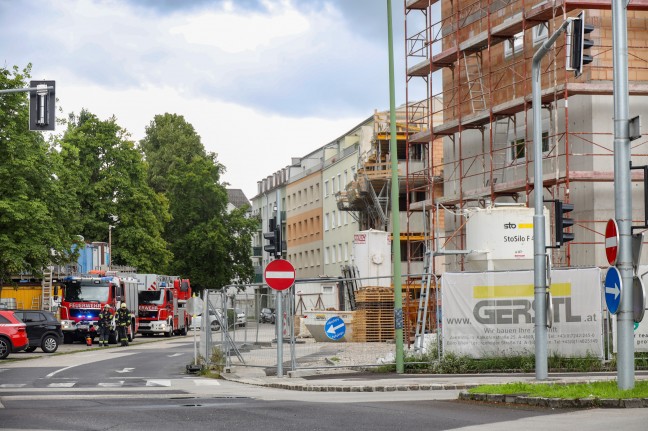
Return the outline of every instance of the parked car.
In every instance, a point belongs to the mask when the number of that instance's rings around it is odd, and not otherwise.
[[[247,323],[247,318],[246,313],[242,310],[236,307],[235,311],[236,315],[235,326],[240,326],[245,327]]]
[[[270,323],[274,324],[276,320],[275,309],[273,308],[262,308],[259,317],[259,323]]]
[[[216,331],[220,330],[220,325],[219,320],[215,311],[209,309],[209,320],[212,331]],[[200,330],[202,326],[202,312],[191,319],[190,329],[193,330],[193,329]]]
[[[43,310],[14,310],[15,314],[25,323],[29,344],[25,351],[32,352],[40,347],[46,353],[54,353],[63,341],[63,334],[60,323],[52,312]]]
[[[29,342],[27,335],[26,326],[14,312],[13,310],[0,310],[0,359],[4,359],[12,352],[16,352],[24,349],[28,346]]]

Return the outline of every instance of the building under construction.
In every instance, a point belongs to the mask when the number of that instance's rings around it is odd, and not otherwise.
[[[539,47],[568,18],[584,12],[585,22],[595,29],[586,36],[595,43],[590,50],[593,60],[578,77],[565,67],[568,57],[567,36],[559,36],[541,63],[542,137],[543,191],[547,216],[547,238],[553,245],[555,200],[575,205],[572,214],[574,240],[559,248],[550,249],[553,266],[607,266],[604,248],[605,221],[614,217],[612,23],[611,2],[602,0],[515,1],[511,0],[405,0],[406,92],[408,128],[417,132],[408,135],[408,146],[423,146],[423,151],[432,156],[427,183],[407,181],[407,195],[425,193],[425,202],[408,202],[408,215],[419,218],[419,211],[429,211],[432,229],[427,242],[437,258],[433,262],[434,274],[451,271],[532,268],[532,256],[526,256],[526,264],[515,265],[517,257],[525,255],[521,247],[511,249],[511,256],[505,256],[480,241],[480,232],[500,229],[501,217],[470,230],[471,215],[486,211],[510,214],[513,208],[532,210],[534,183],[532,89],[532,57]],[[630,99],[630,116],[645,116],[648,112],[648,0],[629,0],[628,5],[628,68]],[[643,178],[640,169],[632,172],[633,225],[644,225]],[[648,164],[645,137],[632,142],[632,166]]]

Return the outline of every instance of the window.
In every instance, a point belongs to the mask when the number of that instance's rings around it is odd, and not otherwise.
[[[521,138],[514,141],[511,141],[511,159],[514,161],[525,157],[525,142],[524,138]]]
[[[348,171],[346,170],[344,170],[344,183],[345,185],[349,183],[348,176]],[[346,189],[346,186],[345,187]]]
[[[335,177],[332,177],[331,180],[331,193],[334,193],[336,188],[335,183]]]
[[[548,152],[549,150],[549,139],[548,132],[543,132],[542,135],[542,152]]]
[[[344,260],[347,261],[349,260],[348,255],[348,242],[344,244]]]
[[[330,250],[329,247],[326,247],[325,249],[324,258],[324,262],[325,264],[329,264],[329,254]]]
[[[341,215],[342,211],[338,211],[337,225],[340,226],[342,226],[341,219]]]
[[[511,39],[507,39],[504,43],[505,49],[505,58],[509,58],[523,51],[524,32],[520,32],[516,34]]]
[[[329,193],[329,182],[327,181],[325,181],[324,186],[324,196],[325,198],[328,197]]]
[[[329,213],[326,213],[324,216],[324,231],[328,231],[329,229],[328,225]]]
[[[322,286],[322,293],[325,294],[332,294],[334,290],[333,291],[333,286]]]
[[[320,184],[318,183],[316,183],[315,188],[315,201],[318,201],[320,196]]]
[[[338,187],[337,191],[340,192],[343,187],[341,178],[341,174],[338,174],[337,177],[338,183]]]
[[[532,28],[533,44],[534,46],[539,44],[548,38],[548,22],[544,22],[539,24]]]
[[[334,210],[331,214],[331,229],[335,229],[336,225],[336,213]]]
[[[310,186],[310,203],[313,203],[314,199],[314,190],[313,186]]]

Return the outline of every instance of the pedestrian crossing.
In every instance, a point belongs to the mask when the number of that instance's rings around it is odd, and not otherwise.
[[[147,387],[177,388],[181,387],[186,389],[189,386],[205,387],[206,386],[220,386],[219,381],[214,379],[129,379],[127,380],[116,380],[100,382],[72,381],[62,381],[45,383],[41,380],[32,385],[27,383],[0,383],[0,389],[15,389],[31,387],[48,388],[88,388],[92,387],[101,388]]]

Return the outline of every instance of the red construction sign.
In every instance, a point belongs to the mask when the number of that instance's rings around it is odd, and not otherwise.
[[[608,261],[610,265],[615,265],[617,260],[619,239],[618,228],[616,221],[613,219],[609,219],[606,225],[605,234],[605,244],[606,256]]]
[[[289,261],[281,259],[277,259],[270,262],[266,267],[264,271],[264,278],[267,285],[273,289],[281,291],[289,288],[295,283],[295,268]]]

